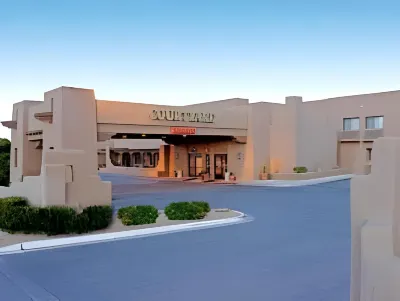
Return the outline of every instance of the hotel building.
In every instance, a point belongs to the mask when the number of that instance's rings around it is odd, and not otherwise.
[[[94,90],[66,87],[62,87],[44,93],[44,101],[24,101],[14,104],[12,118],[1,123],[11,129],[11,188],[0,190],[0,194],[12,194],[19,191],[38,204],[91,204],[111,201],[111,183],[100,181],[98,169],[108,172],[120,172],[140,176],[163,177],[196,177],[204,173],[209,175],[210,179],[224,179],[226,173],[233,174],[238,181],[259,179],[261,171],[267,171],[275,179],[292,177],[294,167],[303,166],[307,168],[310,176],[329,175],[351,172],[357,158],[362,157],[362,166],[367,171],[374,139],[384,136],[400,136],[398,113],[400,108],[400,91],[341,97],[305,102],[299,96],[288,96],[283,104],[266,102],[250,103],[248,99],[236,98],[185,106],[171,106],[102,100],[96,99]],[[118,140],[138,139],[160,141],[156,146],[118,147]]]

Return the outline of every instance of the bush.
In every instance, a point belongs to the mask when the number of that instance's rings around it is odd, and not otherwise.
[[[158,211],[156,207],[149,205],[141,205],[137,206],[132,206],[120,208],[118,212],[118,218],[120,218],[122,223],[127,226],[131,225],[135,225],[150,224],[155,223],[158,217]]]
[[[201,219],[205,217],[210,210],[208,203],[204,202],[174,202],[166,206],[164,211],[166,216],[171,220],[192,220]]]
[[[81,214],[79,215],[87,215],[89,220],[88,225],[88,231],[92,231],[94,230],[106,228],[111,222],[112,220],[112,214],[113,212],[111,206],[92,206],[85,208]]]
[[[26,199],[19,197],[10,197],[8,198],[0,198],[0,228],[5,229],[6,229],[5,224],[7,222],[5,214],[11,209],[9,208],[16,207],[27,206],[28,204]]]
[[[21,197],[8,197],[6,198],[0,198],[0,210],[5,206],[26,206],[28,205],[28,201],[25,198]]]
[[[307,173],[308,171],[308,170],[306,167],[302,166],[297,166],[299,167],[294,167],[293,170],[295,173]]]
[[[210,212],[211,209],[209,203],[208,203],[204,201],[193,201],[192,203],[196,205],[201,207],[204,211],[205,212],[207,213]]]
[[[133,207],[131,206],[127,207],[124,207],[119,209],[117,213],[117,216],[120,220],[124,214],[124,213],[128,211],[130,207]]]
[[[26,199],[15,197],[0,199],[0,228],[8,231],[30,233],[45,233],[49,235],[76,233],[85,233],[89,231],[97,230],[105,228],[110,224],[112,217],[112,210],[111,206],[93,206],[85,208],[82,213],[78,214],[73,208],[52,206],[44,207],[29,206]]]

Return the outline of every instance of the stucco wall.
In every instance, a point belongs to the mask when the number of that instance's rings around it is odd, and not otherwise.
[[[219,102],[205,103],[200,106],[184,106],[180,107],[174,106],[166,106],[146,104],[134,103],[111,101],[97,100],[97,121],[99,124],[124,125],[132,125],[171,126],[183,126],[205,128],[228,129],[247,129],[247,106],[238,106],[235,101],[231,106],[229,101],[223,101],[224,105],[218,105]],[[215,114],[215,119],[214,123],[203,123],[180,121],[154,120],[150,119],[150,114],[154,109],[159,110],[176,110],[184,112],[198,112],[211,113]],[[169,128],[168,131],[163,133],[169,133]]]
[[[17,196],[24,197],[28,199],[32,205],[42,205],[42,181],[41,177],[25,177],[23,182],[17,182],[11,183],[11,187],[4,187],[0,186],[0,197],[8,197]]]
[[[297,122],[295,106],[288,106],[284,104],[275,104],[272,108],[271,132],[270,147],[271,151],[270,162],[270,171],[274,173],[279,172],[290,172],[295,164],[296,160],[296,142]]]
[[[244,165],[245,167],[242,173],[243,175],[243,180],[251,180],[257,178],[261,167],[265,164],[269,165],[270,159],[270,155],[271,139],[270,135],[271,117],[271,109],[272,105],[268,103],[253,103],[248,108],[248,122],[247,139],[244,147],[245,151],[244,156]]]
[[[298,152],[296,166],[306,166],[311,171],[316,171],[320,170],[324,171],[328,171],[337,166],[337,132],[341,128],[335,128],[329,112],[321,112],[316,106],[310,106],[303,102],[300,106],[299,113],[299,129],[297,138]]]
[[[400,187],[398,183],[400,176],[400,138],[380,138],[374,143],[371,175],[357,176],[351,180],[351,230],[352,240],[351,271],[351,301],[363,301],[376,300],[395,301],[400,300],[400,288],[398,284],[400,277],[400,254],[399,250],[400,242],[400,216],[399,212],[400,202]]]
[[[360,144],[357,142],[346,142],[340,144],[339,163],[340,166],[344,168],[353,169],[356,158],[359,153],[360,149]],[[363,142],[362,147],[363,147],[363,151],[365,155],[365,158],[367,158],[367,148],[372,148],[373,144],[373,142]]]

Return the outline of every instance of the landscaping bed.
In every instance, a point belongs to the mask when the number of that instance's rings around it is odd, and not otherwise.
[[[26,200],[22,198],[15,197],[13,198],[0,199],[0,224],[2,231],[0,231],[0,247],[31,241],[77,236],[88,233],[96,234],[117,232],[156,227],[191,223],[199,221],[209,221],[237,217],[240,213],[227,209],[217,209],[211,210],[209,204],[203,201],[181,202],[172,202],[162,211],[151,205],[141,205],[124,207],[119,209],[116,216],[112,214],[112,208],[108,206],[94,206],[83,209],[80,213],[69,207],[40,207],[30,206]]]
[[[91,232],[90,231],[89,235],[96,234],[117,232],[141,229],[148,228],[152,228],[156,227],[191,223],[201,221],[210,221],[223,219],[227,218],[236,217],[240,215],[238,212],[230,210],[226,211],[212,210],[201,220],[169,220],[161,209],[159,212],[159,216],[157,218],[156,223],[151,224],[147,224],[127,226],[123,225],[120,219],[115,216],[112,222],[108,228]],[[19,243],[31,241],[52,239],[56,238],[71,237],[84,235],[88,235],[88,233],[63,235],[52,236],[48,236],[43,234],[11,234],[4,232],[0,232],[0,247],[2,247]]]

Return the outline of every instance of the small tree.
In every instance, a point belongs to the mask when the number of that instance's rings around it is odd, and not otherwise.
[[[10,157],[11,143],[8,139],[0,138],[0,186],[9,186],[10,178]]]

